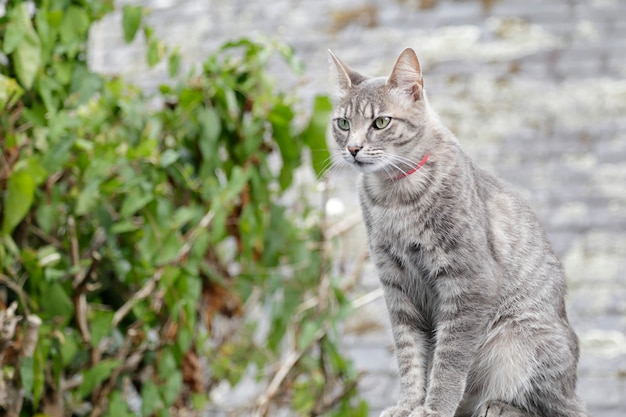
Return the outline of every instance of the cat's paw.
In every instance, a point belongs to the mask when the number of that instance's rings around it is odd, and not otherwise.
[[[433,411],[424,407],[418,407],[418,408],[414,410],[410,415],[409,413],[409,417],[445,417],[441,413]]]
[[[484,405],[479,411],[478,416],[483,417],[499,417],[503,416],[508,417],[529,417],[525,412],[514,407],[510,405],[497,401],[493,401]]]
[[[409,417],[413,409],[408,407],[404,405],[396,405],[386,409],[381,413],[380,417]]]

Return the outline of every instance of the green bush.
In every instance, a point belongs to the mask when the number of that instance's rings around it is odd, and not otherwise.
[[[266,416],[283,407],[298,415],[366,415],[366,406],[355,398],[356,373],[338,349],[337,325],[350,306],[329,271],[330,267],[319,211],[307,204],[285,204],[295,170],[301,168],[304,149],[311,149],[317,171],[328,154],[323,140],[329,103],[318,96],[308,122],[295,113],[293,98],[276,90],[267,74],[268,61],[277,54],[297,68],[292,51],[283,45],[242,40],[227,44],[208,58],[197,73],[162,86],[155,98],[119,78],[107,78],[88,70],[86,43],[90,25],[112,10],[112,1],[51,0],[34,2],[34,12],[22,1],[9,1],[0,22],[0,100],[0,197],[0,327],[10,330],[1,335],[0,409],[10,415],[162,416],[218,408],[213,393],[218,386],[236,387],[243,378],[254,378],[263,391],[261,396],[233,414]],[[144,35],[150,66],[166,59],[171,75],[177,74],[180,58],[155,37],[139,7],[124,6],[122,28],[126,42]]]

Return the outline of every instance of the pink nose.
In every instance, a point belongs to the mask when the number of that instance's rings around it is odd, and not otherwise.
[[[357,153],[362,149],[362,146],[348,146],[347,148],[350,153],[353,157],[356,157]]]

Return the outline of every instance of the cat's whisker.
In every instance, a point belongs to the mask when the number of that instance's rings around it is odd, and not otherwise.
[[[331,156],[327,158],[322,162],[322,168],[320,173],[317,179],[319,180],[324,177],[327,171],[333,167],[336,163],[336,162],[332,156]]]
[[[324,163],[323,168],[321,172],[318,176],[317,181],[324,181],[328,179],[342,170],[347,166],[344,162],[334,156],[329,157]]]
[[[341,165],[340,160],[340,156],[338,155],[339,149],[335,148],[336,149],[331,149],[331,153],[322,163],[322,169],[320,173],[317,178],[318,181],[323,179],[326,177],[326,173],[333,168],[334,165]]]
[[[387,163],[391,165],[400,171],[404,176],[411,170],[419,164],[411,159],[406,157],[394,154],[389,153],[385,155]],[[413,174],[418,174],[427,180],[432,184],[434,184],[431,173],[426,170],[419,169]],[[407,167],[406,171],[393,162],[391,161],[396,161],[400,164],[408,166]]]
[[[390,160],[386,158],[385,159],[386,164],[385,168],[389,168],[387,167],[390,166],[399,171],[403,175],[407,175],[408,171],[409,173],[410,168],[406,170],[403,169],[399,166]],[[384,170],[387,172],[388,172],[386,169]]]

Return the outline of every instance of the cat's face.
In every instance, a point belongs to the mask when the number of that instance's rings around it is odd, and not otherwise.
[[[331,121],[333,136],[338,145],[343,159],[364,173],[378,172],[392,178],[402,175],[415,167],[423,156],[415,153],[422,130],[426,111],[421,74],[417,58],[412,50],[405,50],[399,57],[389,78],[367,78],[355,72],[332,55],[336,71],[338,86],[338,98]]]

